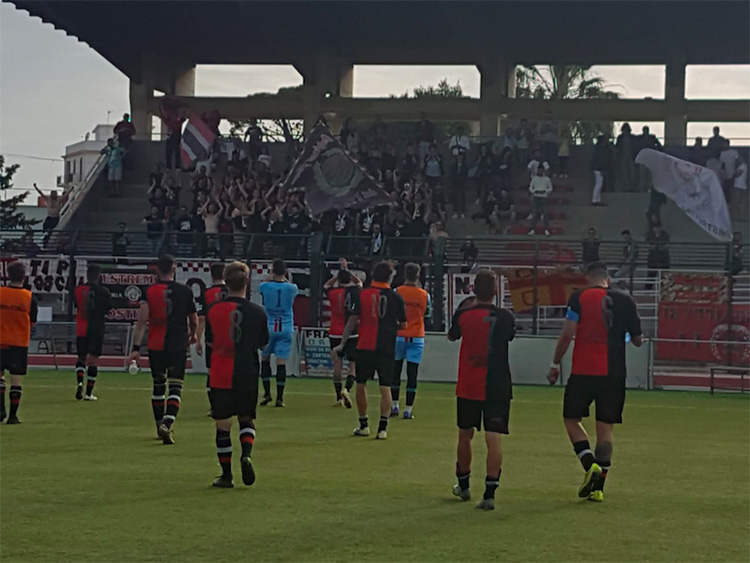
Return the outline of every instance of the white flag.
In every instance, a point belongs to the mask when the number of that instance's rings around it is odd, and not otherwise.
[[[674,201],[694,222],[718,240],[725,241],[732,241],[731,223],[727,206],[723,191],[717,176],[711,169],[697,165],[651,149],[641,149],[634,162],[646,166],[652,174],[654,188]]]

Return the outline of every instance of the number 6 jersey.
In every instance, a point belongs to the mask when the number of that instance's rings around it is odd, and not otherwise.
[[[211,365],[209,372],[209,387],[219,389],[229,389],[258,380],[259,369],[258,350],[266,346],[269,336],[266,320],[266,314],[262,308],[243,298],[235,297],[228,297],[223,301],[216,302],[209,307],[206,314],[206,341],[212,344]]]

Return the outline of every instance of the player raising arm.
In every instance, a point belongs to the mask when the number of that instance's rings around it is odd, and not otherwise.
[[[360,279],[349,271],[346,259],[340,257],[339,261],[340,269],[324,286],[330,305],[331,315],[329,330],[329,340],[331,349],[336,348],[341,342],[341,337],[348,318],[353,300],[357,299],[362,283]],[[352,333],[342,354],[334,354],[332,358],[333,368],[333,379],[336,396],[335,406],[343,405],[350,409],[352,405],[349,393],[355,382],[355,359],[357,343],[357,335]],[[348,372],[345,389],[342,389],[343,358],[348,359]]]
[[[195,305],[192,292],[187,286],[174,281],[176,265],[175,259],[170,255],[166,254],[159,257],[156,268],[159,281],[147,289],[145,298],[141,304],[134,334],[133,347],[129,361],[137,361],[140,355],[140,345],[148,325],[148,338],[147,342],[150,367],[153,380],[152,407],[158,435],[165,444],[174,444],[173,426],[179,411],[188,350],[190,345],[196,341],[197,319]],[[168,382],[169,396],[165,397]]]
[[[380,418],[376,439],[387,439],[387,428],[391,399],[390,387],[392,382],[394,363],[394,351],[397,331],[405,327],[406,319],[403,300],[389,285],[394,267],[388,262],[382,261],[373,266],[371,286],[359,291],[359,298],[352,301],[352,309],[341,339],[341,343],[332,350],[332,357],[343,352],[352,334],[359,332],[357,348],[356,379],[357,385],[356,396],[359,418],[359,426],[353,430],[353,436],[369,436],[370,431],[368,426],[366,384],[377,373],[381,398],[380,403]]]
[[[636,305],[630,295],[609,288],[610,278],[605,264],[596,261],[586,268],[588,287],[570,296],[564,327],[556,345],[551,367],[547,377],[551,385],[560,377],[560,364],[575,336],[571,373],[565,391],[563,409],[564,424],[575,452],[586,473],[578,492],[579,497],[599,502],[603,501],[603,487],[611,462],[613,447],[612,435],[613,425],[621,423],[625,399],[626,369],[626,340],[628,333],[632,343],[638,347],[642,345],[642,331]],[[597,444],[594,452],[591,451],[587,433],[581,423],[582,418],[589,416],[589,405],[595,402]]]
[[[485,488],[483,498],[476,506],[481,509],[493,511],[495,492],[499,485],[502,461],[501,434],[508,434],[509,413],[512,396],[512,385],[508,354],[509,343],[515,336],[515,321],[511,312],[494,306],[494,300],[497,293],[497,278],[495,273],[489,270],[482,270],[476,274],[474,285],[476,299],[464,301],[454,316],[447,338],[452,341],[461,339],[456,389],[458,437],[456,472],[458,484],[454,486],[453,494],[465,501],[470,499],[469,485],[474,429],[481,430],[484,423],[487,450]]]
[[[0,288],[0,422],[6,418],[5,399],[5,371],[9,371],[11,381],[10,394],[10,407],[7,424],[20,424],[17,414],[22,394],[22,377],[26,374],[28,359],[28,346],[30,338],[31,326],[37,321],[37,301],[30,291],[24,288],[24,282],[26,278],[26,266],[21,262],[13,262],[7,266],[7,274],[10,284]]]
[[[101,269],[99,265],[91,263],[87,269],[87,283],[77,286],[74,291],[74,300],[77,308],[76,315],[76,341],[77,351],[76,374],[77,384],[75,396],[77,400],[96,401],[97,397],[93,395],[93,390],[98,374],[98,359],[102,351],[106,317],[111,308],[111,296],[108,289],[99,284]],[[84,372],[86,375],[86,388],[84,396],[83,389]]]
[[[216,427],[216,447],[222,475],[213,482],[213,486],[221,488],[233,488],[232,473],[232,446],[230,433],[233,416],[237,416],[241,449],[240,461],[243,483],[248,486],[254,483],[255,475],[250,457],[255,438],[255,424],[259,371],[258,350],[267,345],[269,337],[265,313],[262,308],[249,302],[245,297],[250,278],[249,268],[245,264],[235,261],[227,266],[224,272],[228,294],[226,298],[210,305],[206,313],[206,341],[212,345],[212,358],[209,377],[211,408]]]

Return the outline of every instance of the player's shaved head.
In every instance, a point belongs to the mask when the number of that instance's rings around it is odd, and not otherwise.
[[[87,266],[87,281],[90,283],[97,283],[99,280],[101,272],[101,268],[98,264],[92,263]]]
[[[171,274],[176,264],[175,258],[169,254],[164,254],[158,257],[157,264],[157,272],[162,275],[167,275]]]
[[[221,263],[215,263],[210,266],[210,273],[212,280],[216,281],[220,281],[224,279],[225,264]]]
[[[17,261],[10,264],[7,268],[7,274],[9,279],[11,283],[23,283],[26,277],[26,268],[25,264],[19,261]]]
[[[381,261],[375,265],[372,271],[372,277],[373,281],[380,283],[388,283],[390,280],[393,271],[393,267],[391,263],[386,261]]]
[[[273,274],[277,276],[284,276],[287,272],[287,267],[283,259],[278,259],[273,262],[272,269]]]
[[[478,300],[487,302],[493,300],[497,292],[497,277],[494,271],[483,269],[478,272],[474,281],[474,292]]]
[[[588,282],[593,285],[608,282],[609,278],[608,268],[604,262],[599,261],[593,262],[587,265],[585,271]]]
[[[352,275],[350,271],[344,269],[340,269],[337,274],[337,280],[339,284],[344,285],[348,285],[351,281],[351,277]]]
[[[243,291],[248,285],[250,277],[250,271],[247,265],[238,261],[233,261],[223,269],[223,277],[227,286],[230,291]]]
[[[405,265],[404,272],[405,280],[409,282],[417,282],[420,276],[421,268],[418,264],[414,263],[408,263]]]

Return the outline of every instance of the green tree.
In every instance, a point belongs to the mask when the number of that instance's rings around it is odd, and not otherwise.
[[[17,207],[24,202],[29,193],[28,191],[12,196],[8,196],[10,190],[13,186],[13,177],[20,167],[19,163],[6,167],[4,155],[0,155],[0,231],[7,230],[25,229],[38,223],[39,219],[27,219],[24,213],[18,211]]]
[[[599,76],[592,71],[591,66],[571,65],[545,65],[543,66],[519,66],[516,71],[516,97],[521,98],[548,99],[615,99],[620,97],[619,93],[608,89],[608,84]],[[584,143],[588,143],[600,133],[612,136],[615,125],[610,121],[601,122],[575,121],[567,124],[571,138],[576,139]]]
[[[436,86],[429,86],[425,87],[421,85],[413,90],[413,98],[436,97],[460,98],[465,97],[459,80],[455,85],[450,84],[447,78],[443,78]]]

